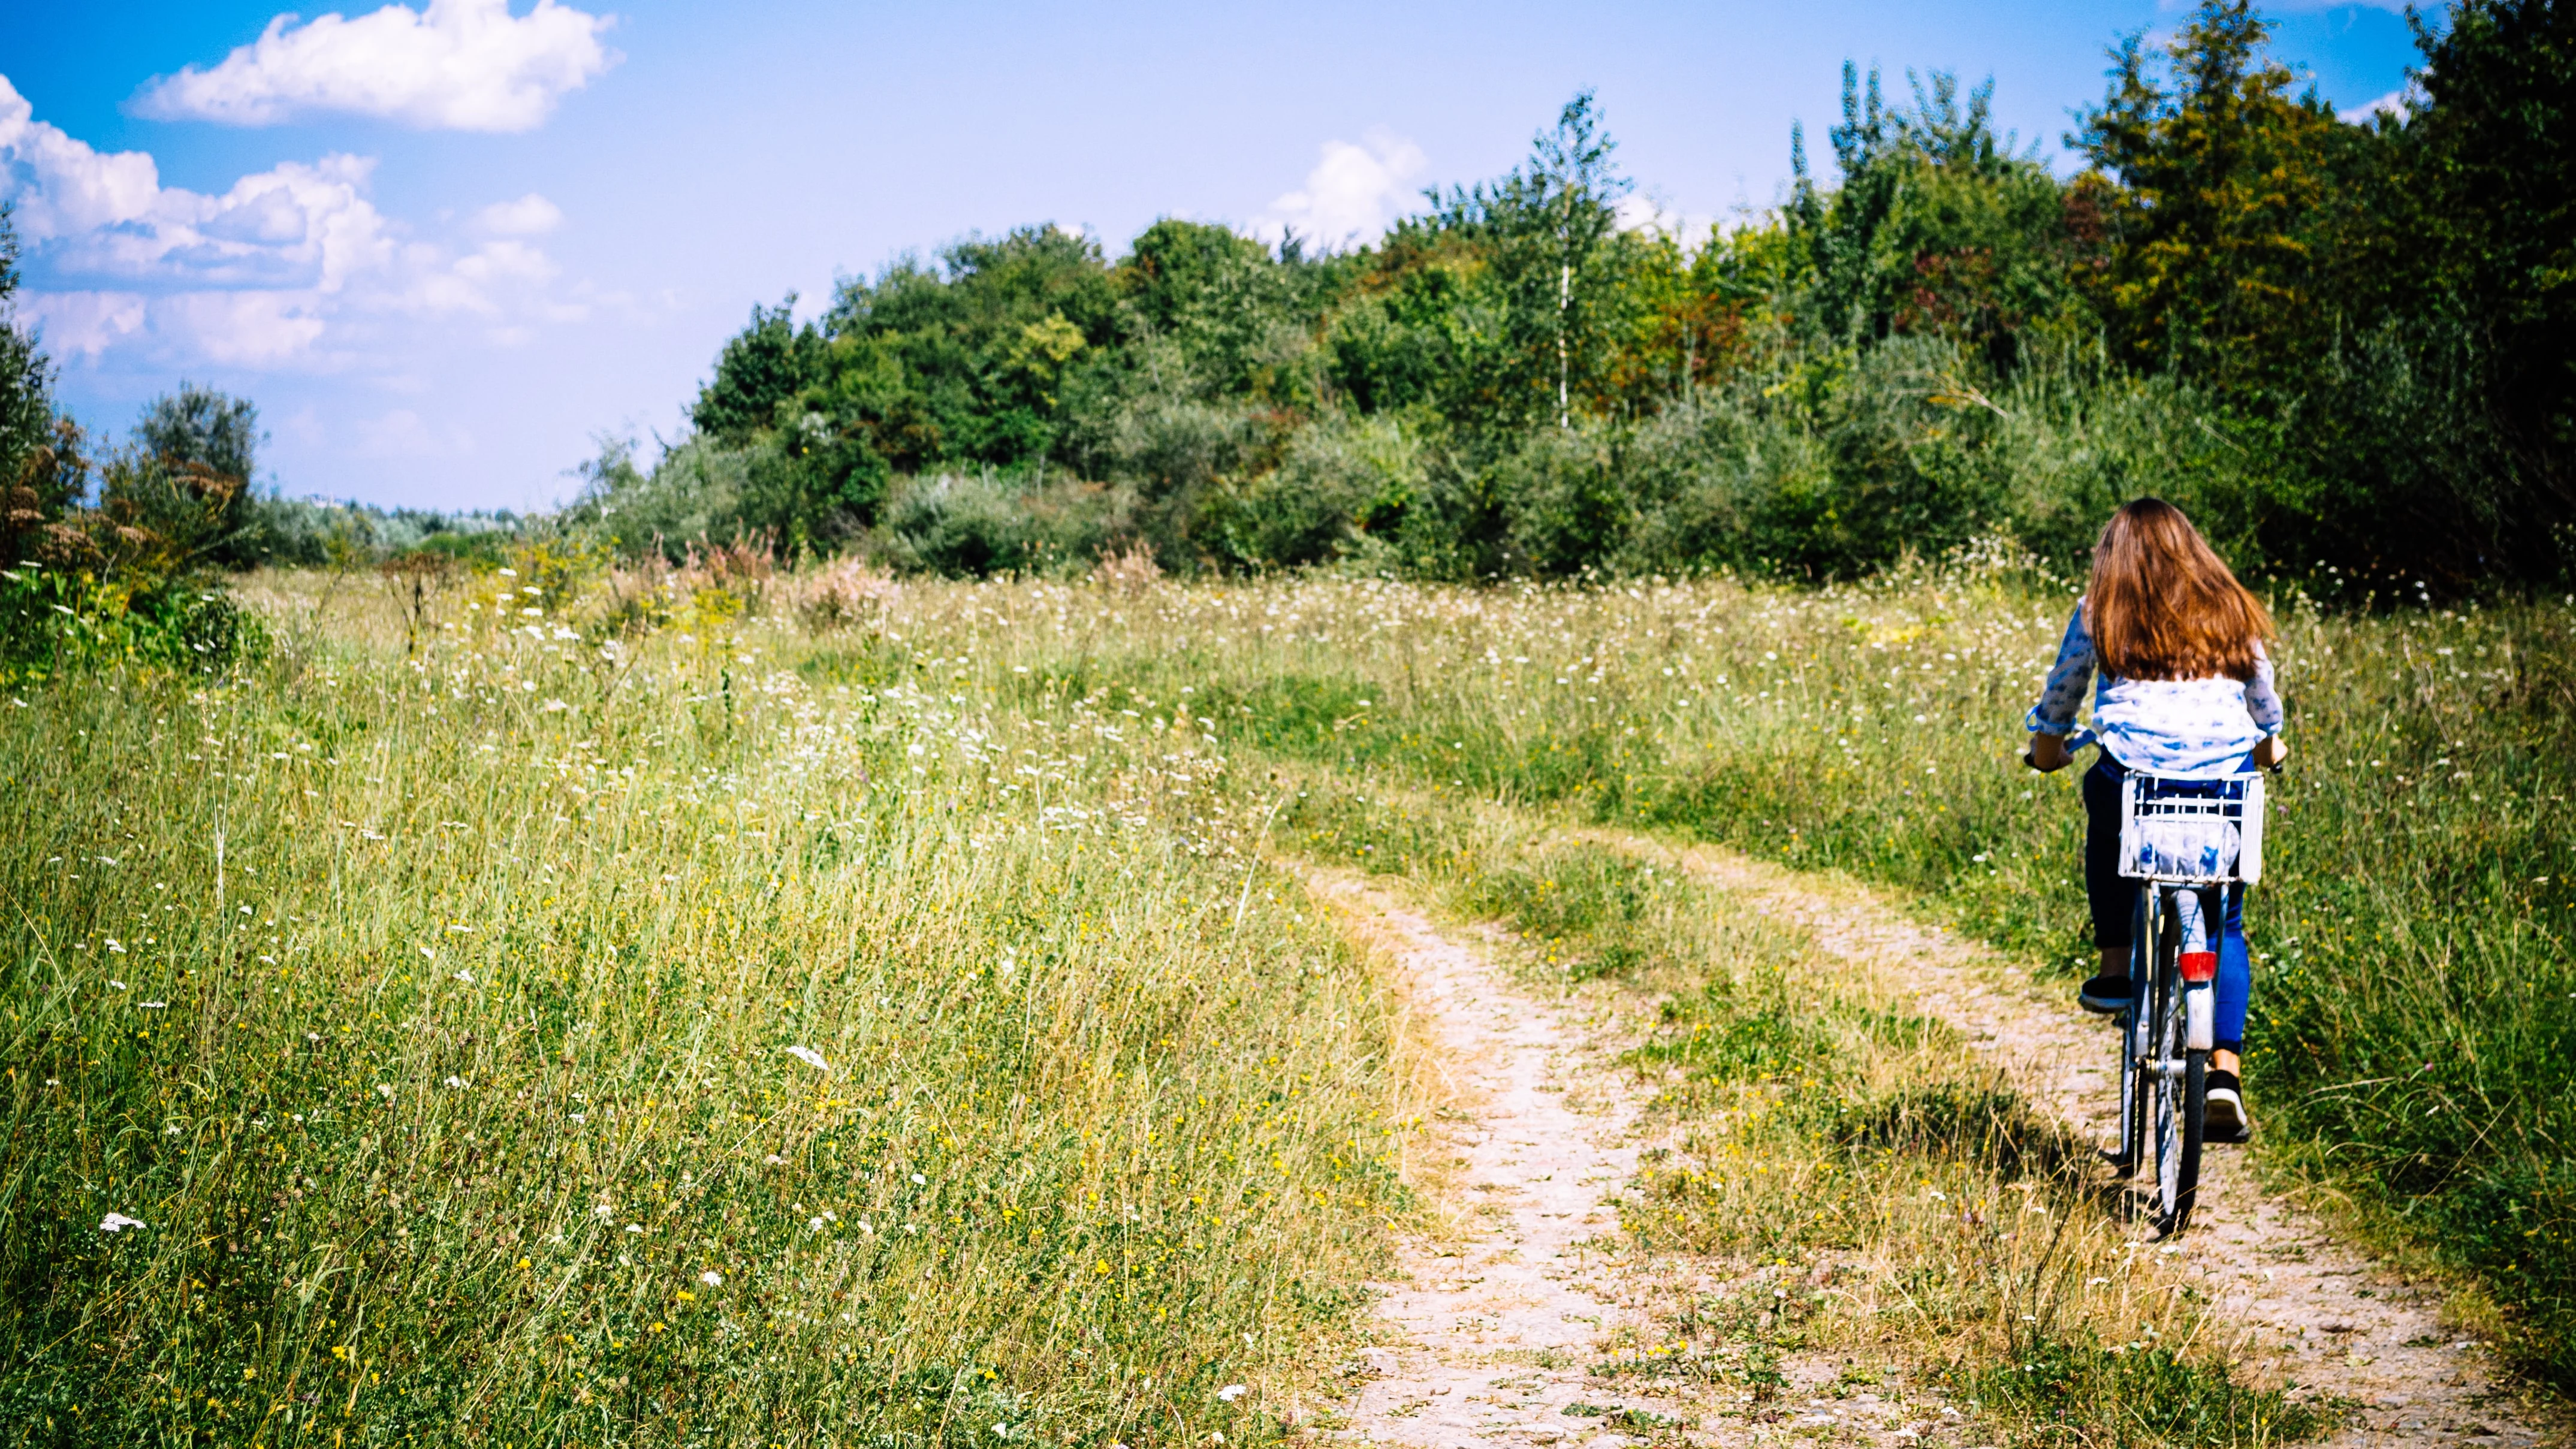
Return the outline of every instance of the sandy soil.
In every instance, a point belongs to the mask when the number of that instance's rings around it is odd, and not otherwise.
[[[1402,1278],[1381,1286],[1382,1346],[1364,1355],[1366,1382],[1348,1411],[1350,1438],[1431,1448],[1504,1441],[1544,1445],[1597,1435],[1597,1417],[1562,1412],[1587,1406],[1587,1368],[1619,1303],[1609,1260],[1618,1248],[1615,1197],[1636,1169],[1636,1145],[1626,1140],[1635,1102],[1621,1088],[1626,1074],[1593,1068],[1582,1031],[1559,1003],[1540,1002],[1513,988],[1481,948],[1444,937],[1427,919],[1352,876],[1317,872],[1308,881],[1317,896],[1342,912],[1351,930],[1394,962],[1421,1023],[1449,1065],[1452,1105],[1444,1116],[1453,1230],[1405,1246]],[[1581,1080],[1585,1099],[1569,1103],[1568,1080]]]

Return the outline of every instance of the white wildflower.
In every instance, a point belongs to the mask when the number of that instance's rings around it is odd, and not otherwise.
[[[118,1233],[128,1228],[143,1228],[147,1226],[143,1221],[114,1212],[109,1212],[100,1224],[101,1231],[111,1234]]]
[[[791,1055],[819,1071],[829,1071],[829,1065],[819,1052],[804,1046],[791,1046],[785,1049]]]
[[[1230,1384],[1218,1390],[1216,1396],[1222,1401],[1230,1404],[1243,1396],[1247,1391],[1247,1386],[1242,1384]]]

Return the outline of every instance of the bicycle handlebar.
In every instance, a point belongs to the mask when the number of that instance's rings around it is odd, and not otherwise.
[[[2071,764],[2073,752],[2088,745],[2099,745],[2098,734],[2091,727],[2084,727],[2065,737],[2064,748]],[[2020,758],[2026,767],[2038,770],[2031,750],[2025,749]]]
[[[2064,748],[2071,764],[2073,752],[2088,745],[2099,745],[2100,741],[2096,732],[2088,726],[2066,737]],[[2277,777],[2284,772],[2285,762],[2263,767],[2264,774]],[[2021,761],[2027,768],[2038,769],[2031,751],[2025,748],[2020,757]]]

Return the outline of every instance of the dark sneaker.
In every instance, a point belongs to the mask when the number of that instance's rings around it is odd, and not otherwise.
[[[2224,1144],[2240,1144],[2250,1141],[2252,1122],[2244,1102],[2241,1083],[2236,1073],[2212,1069],[2205,1076],[2204,1142]]]
[[[2079,1004],[2087,1011],[2099,1014],[2116,1014],[2130,1009],[2134,1002],[2135,993],[2129,977],[2124,975],[2099,974],[2085,982],[2079,993]]]

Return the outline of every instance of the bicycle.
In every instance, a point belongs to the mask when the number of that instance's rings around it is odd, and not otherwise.
[[[2119,1145],[2099,1151],[2119,1177],[2130,1176],[2153,1154],[2155,1174],[2152,1214],[2160,1238],[2183,1232],[2196,1202],[2204,1133],[2205,1076],[2214,1038],[2216,955],[2211,929],[2261,875],[2265,781],[2259,772],[2195,781],[2130,773],[2122,778],[2121,874],[2141,882],[2133,924],[2129,978],[2134,994],[2130,1006],[2118,1014]],[[2095,741],[2087,731],[2068,741],[2068,751]]]

